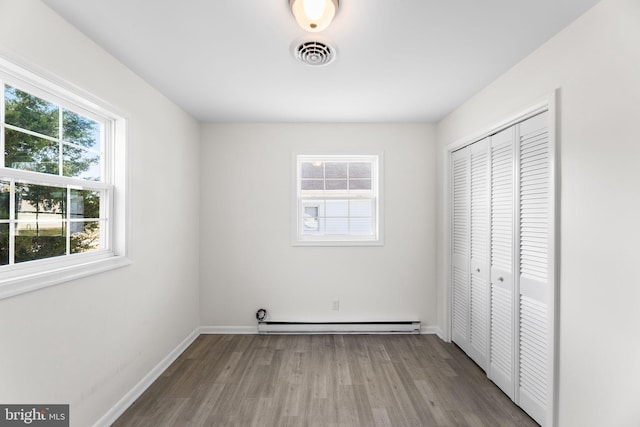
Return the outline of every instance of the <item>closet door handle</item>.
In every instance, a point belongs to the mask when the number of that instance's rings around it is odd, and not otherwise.
[[[498,280],[498,281],[503,282],[504,282],[504,278],[503,277],[499,277]]]
[[[480,271],[480,268],[476,268],[476,272],[480,273],[481,269]]]

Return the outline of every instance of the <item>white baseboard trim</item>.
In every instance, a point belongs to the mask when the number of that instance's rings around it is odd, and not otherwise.
[[[442,332],[440,328],[436,326],[422,326],[420,332],[422,334],[434,334],[441,338],[442,338]]]
[[[200,328],[197,328],[176,347],[159,363],[119,401],[101,418],[94,424],[94,427],[107,427],[111,425],[133,404],[136,399],[142,395],[150,386],[195,340],[200,334]]]
[[[258,334],[258,329],[257,325],[255,326],[200,326],[200,334]]]

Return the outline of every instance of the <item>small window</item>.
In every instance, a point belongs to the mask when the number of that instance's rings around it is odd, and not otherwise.
[[[380,244],[380,190],[379,175],[380,155],[370,155],[346,156],[340,155],[298,155],[296,159],[296,221],[295,244]]]
[[[116,133],[121,133],[125,122],[93,102],[82,98],[44,79],[1,59],[0,67],[0,271],[6,279],[0,283],[0,297],[22,293],[15,283],[27,283],[25,289],[42,288],[47,281],[43,276],[50,274],[55,276],[51,283],[64,281],[62,271],[69,271],[70,278],[85,275],[92,269],[108,269],[95,263],[122,253],[123,241],[122,233],[115,233],[116,226],[123,230],[124,217],[116,217],[115,212],[124,212],[114,201],[115,186],[124,194],[124,165],[116,161]],[[70,270],[83,265],[84,272]],[[28,284],[27,277],[31,278],[36,282]]]

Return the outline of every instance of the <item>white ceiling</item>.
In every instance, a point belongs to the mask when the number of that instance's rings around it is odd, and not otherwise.
[[[436,122],[519,61],[595,4],[598,0],[344,0],[331,26],[319,35],[337,47],[337,60],[327,66],[313,68],[294,59],[291,53],[292,43],[302,37],[314,37],[298,27],[285,0],[43,0],[53,9],[197,119],[209,122],[390,122]]]

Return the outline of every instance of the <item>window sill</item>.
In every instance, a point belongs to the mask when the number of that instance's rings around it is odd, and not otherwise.
[[[384,246],[384,242],[380,240],[354,240],[350,241],[344,240],[300,240],[298,241],[293,241],[291,246],[298,247],[369,247]]]
[[[0,300],[88,276],[123,267],[132,263],[127,257],[104,254],[98,257],[90,257],[80,260],[57,262],[53,261],[32,266],[11,270],[8,275],[2,274],[7,278],[0,280]]]

